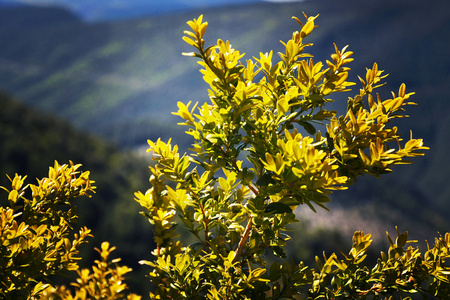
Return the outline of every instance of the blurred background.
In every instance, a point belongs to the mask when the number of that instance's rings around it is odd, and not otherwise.
[[[187,21],[202,14],[209,25],[206,36],[206,44],[216,43],[217,39],[230,40],[234,48],[246,53],[246,59],[271,50],[277,52],[283,49],[280,40],[287,41],[299,27],[291,16],[302,18],[302,10],[308,15],[320,15],[316,23],[320,25],[308,39],[315,44],[309,51],[318,60],[325,61],[334,50],[333,42],[340,48],[347,45],[354,53],[351,80],[358,83],[357,75],[365,76],[365,67],[371,68],[375,62],[390,75],[385,86],[378,90],[384,100],[404,82],[408,91],[417,93],[410,99],[420,105],[408,107],[409,118],[397,120],[396,124],[407,139],[411,128],[414,138],[423,138],[426,146],[431,148],[423,158],[415,159],[413,165],[396,167],[393,173],[378,179],[366,176],[347,191],[333,193],[331,212],[321,211],[314,213],[306,207],[297,210],[300,221],[292,234],[295,238],[286,251],[294,258],[314,265],[314,255],[321,255],[322,250],[347,252],[351,244],[351,236],[357,229],[373,235],[375,256],[387,243],[385,231],[395,237],[395,225],[402,231],[408,230],[411,238],[432,243],[436,235],[450,231],[450,159],[447,153],[450,146],[450,1],[386,0],[370,1],[348,0],[271,1],[251,0],[188,0],[99,0],[0,0],[0,186],[9,184],[5,174],[28,174],[30,182],[45,175],[53,161],[82,163],[97,183],[97,193],[90,199],[77,200],[78,210],[82,216],[80,223],[93,229],[95,237],[91,244],[97,247],[106,239],[117,246],[116,254],[137,271],[131,279],[132,291],[144,294],[148,289],[147,269],[136,264],[140,259],[149,259],[153,245],[151,229],[144,217],[138,215],[139,205],[133,201],[135,191],[145,191],[150,187],[148,182],[150,158],[145,153],[147,139],[172,140],[186,150],[192,142],[171,112],[177,110],[176,101],[207,101],[207,91],[195,59],[181,56],[181,52],[192,51],[181,39]],[[355,91],[337,96],[334,109],[344,112],[347,97],[355,95]],[[94,255],[88,246],[84,253],[88,266]]]

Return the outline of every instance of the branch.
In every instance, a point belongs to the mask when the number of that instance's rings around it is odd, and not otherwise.
[[[248,186],[252,192],[253,192],[255,196],[259,194],[259,192],[257,188],[252,185],[254,183],[250,182],[248,185]]]
[[[241,259],[243,249],[249,237],[252,230],[252,216],[249,216],[248,222],[244,232],[239,243],[235,253],[235,258],[234,256],[233,263]]]

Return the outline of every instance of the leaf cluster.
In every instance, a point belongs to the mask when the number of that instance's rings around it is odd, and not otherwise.
[[[354,83],[347,81],[352,52],[345,47],[340,51],[335,44],[335,51],[325,63],[315,62],[312,55],[306,52],[313,44],[304,42],[314,29],[316,17],[305,16],[305,23],[294,17],[302,29],[293,33],[290,40],[283,43],[285,51],[279,54],[280,61],[273,62],[273,52],[261,53],[252,60],[241,61],[244,55],[232,48],[229,41],[218,40],[216,45],[205,47],[204,35],[208,24],[201,17],[188,22],[191,31],[185,31],[184,40],[196,50],[185,55],[199,58],[203,78],[209,85],[208,92],[210,103],[196,104],[179,102],[177,115],[185,121],[179,124],[188,127],[186,133],[195,138],[191,154],[179,154],[177,145],[160,140],[147,142],[156,165],[150,168],[152,187],[144,193],[136,193],[136,201],[147,210],[142,213],[154,227],[156,248],[153,253],[155,261],[142,261],[153,269],[150,274],[156,290],[150,297],[157,299],[205,298],[216,299],[276,298],[293,296],[300,292],[295,287],[314,283],[310,295],[321,290],[319,276],[331,273],[331,268],[316,272],[301,265],[289,264],[266,266],[267,253],[283,258],[285,254],[283,249],[290,237],[286,234],[290,224],[297,222],[294,210],[298,205],[305,204],[315,212],[315,206],[325,208],[333,191],[345,189],[356,181],[357,177],[366,174],[378,176],[392,171],[392,165],[408,163],[405,158],[423,155],[423,140],[410,138],[404,145],[396,127],[389,124],[393,119],[405,116],[403,112],[411,93],[406,93],[405,84],[401,85],[397,94],[392,93],[392,98],[384,100],[372,91],[383,85],[382,80],[386,77],[375,63],[371,69],[367,69],[365,79],[360,78],[361,87],[357,96],[349,97],[346,113],[338,117],[336,112],[325,109],[333,93],[349,91]],[[185,246],[176,236],[177,217],[195,237],[198,243]],[[354,251],[360,254],[360,242]]]
[[[48,177],[37,180],[37,184],[25,184],[25,177],[16,174],[11,180],[11,189],[2,188],[8,192],[7,205],[0,207],[0,286],[0,298],[5,299],[88,299],[97,295],[107,296],[111,299],[118,299],[123,297],[126,286],[123,282],[123,275],[132,270],[127,267],[122,267],[117,265],[118,260],[110,260],[109,255],[114,248],[109,248],[109,243],[104,243],[99,251],[101,255],[101,261],[96,261],[97,267],[93,267],[92,275],[88,270],[79,271],[79,249],[82,244],[87,243],[87,238],[92,237],[90,228],[82,227],[79,232],[74,233],[74,226],[78,218],[75,207],[72,202],[76,198],[84,196],[91,197],[91,193],[95,191],[94,181],[90,180],[88,171],[84,172],[79,171],[81,165],[72,163],[61,165],[55,161],[54,166],[49,168]],[[53,288],[51,278],[55,275],[67,275],[67,271],[77,271],[80,277],[74,285],[77,289],[76,294],[73,298],[69,290],[64,287]]]
[[[92,274],[89,269],[77,270],[79,278],[71,285],[75,287],[75,292],[74,297],[70,290],[64,286],[60,286],[56,288],[49,286],[44,290],[40,299],[47,300],[61,299],[70,300],[95,299],[123,299],[134,300],[139,300],[142,298],[134,294],[125,295],[125,291],[128,286],[123,282],[125,273],[126,274],[133,270],[126,266],[119,266],[120,258],[112,259],[110,257],[111,252],[115,250],[115,247],[110,247],[109,242],[103,242],[100,249],[94,249],[100,254],[101,260],[95,260],[96,266],[92,266]]]
[[[364,263],[366,252],[371,243],[370,234],[366,235],[362,232],[355,232],[353,239],[353,245],[348,254],[343,254],[342,260],[334,253],[328,257],[324,254],[322,260],[316,256],[318,269],[311,272],[309,283],[311,287],[308,292],[309,299],[381,299],[388,296],[396,296],[402,299],[410,299],[407,295],[419,294],[426,298],[428,294],[441,299],[449,299],[450,277],[450,268],[444,264],[450,254],[450,234],[448,233],[443,237],[436,238],[434,246],[422,254],[418,248],[406,244],[417,242],[408,240],[408,232],[400,233],[397,228],[397,237],[394,242],[387,232],[387,236],[390,246],[387,253],[381,252],[381,256],[378,260],[376,265],[371,269]],[[302,281],[301,285],[306,284]]]

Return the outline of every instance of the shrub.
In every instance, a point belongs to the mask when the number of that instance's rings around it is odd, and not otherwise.
[[[111,260],[108,254],[115,249],[110,247],[106,241],[98,251],[101,255],[101,261],[96,261],[97,266],[93,268],[92,274],[87,270],[78,271],[78,262],[81,258],[77,256],[80,246],[87,242],[87,238],[92,236],[89,229],[82,227],[77,234],[72,232],[78,216],[75,207],[72,202],[76,197],[89,196],[94,190],[93,182],[89,178],[89,172],[79,172],[80,165],[69,164],[61,165],[55,162],[54,167],[50,167],[48,177],[38,180],[36,185],[30,184],[24,185],[26,177],[16,175],[11,181],[11,190],[4,188],[8,193],[7,204],[0,207],[0,298],[5,299],[93,299],[123,299],[126,286],[123,282],[123,275],[132,270],[127,267],[117,265],[120,259]],[[55,275],[67,275],[67,271],[77,270],[80,278],[74,284],[76,288],[76,296],[72,297],[70,290],[63,286],[57,288],[51,287],[51,278]],[[129,299],[141,299],[135,295],[129,295]]]
[[[383,100],[373,91],[382,86],[385,76],[375,63],[360,80],[361,86],[356,96],[349,98],[345,115],[325,109],[333,93],[348,91],[354,83],[347,81],[352,52],[345,47],[340,51],[336,45],[330,61],[315,62],[311,54],[304,52],[313,45],[303,41],[314,30],[316,17],[306,17],[305,24],[295,17],[302,30],[293,33],[291,41],[283,42],[285,49],[278,62],[273,62],[273,52],[261,53],[253,60],[242,61],[243,55],[227,41],[218,40],[216,45],[205,47],[204,36],[207,26],[201,17],[188,22],[191,30],[182,38],[196,50],[185,55],[199,58],[203,77],[210,87],[208,91],[210,103],[178,103],[178,115],[184,120],[181,124],[195,140],[190,154],[179,154],[177,145],[160,140],[147,142],[156,164],[151,168],[151,188],[144,193],[136,193],[136,200],[146,209],[143,213],[154,226],[156,248],[153,252],[154,260],[142,262],[152,268],[150,275],[155,288],[150,298],[161,299],[274,299],[300,297],[311,299],[363,299],[369,296],[397,295],[424,293],[448,299],[450,269],[443,264],[449,253],[450,235],[436,239],[435,247],[422,254],[411,246],[405,249],[408,234],[399,232],[395,242],[389,237],[390,248],[372,269],[364,265],[365,253],[371,243],[370,236],[360,232],[354,233],[352,250],[341,258],[334,254],[316,259],[318,268],[310,268],[301,263],[277,262],[267,265],[266,254],[285,258],[283,249],[290,237],[286,233],[288,226],[296,222],[295,207],[306,204],[313,212],[318,207],[326,209],[332,192],[345,189],[364,174],[378,176],[392,171],[391,166],[408,163],[407,158],[423,155],[423,140],[410,138],[405,144],[396,128],[390,124],[393,119],[404,117],[404,109],[413,93],[407,93],[404,83],[390,99]],[[175,231],[180,220],[196,240],[195,244],[183,245]]]

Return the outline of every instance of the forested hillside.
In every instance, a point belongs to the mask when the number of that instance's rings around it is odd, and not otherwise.
[[[1,14],[0,41],[3,46],[0,52],[0,85],[30,105],[50,111],[70,120],[76,126],[116,142],[123,148],[144,144],[147,138],[177,136],[179,142],[186,145],[190,142],[182,138],[183,134],[173,124],[177,119],[169,114],[175,109],[177,101],[206,100],[203,83],[194,60],[181,56],[181,52],[189,49],[181,39],[186,21],[203,13],[211,25],[206,36],[213,43],[219,38],[227,39],[250,58],[260,51],[278,50],[282,48],[278,40],[286,40],[298,25],[290,17],[304,11],[310,15],[320,14],[318,21],[320,28],[311,38],[317,59],[327,59],[333,48],[334,41],[340,48],[348,44],[355,53],[353,79],[375,61],[390,73],[389,86],[393,88],[402,82],[418,93],[417,101],[424,103],[433,98],[433,107],[421,106],[421,111],[441,110],[446,102],[441,97],[447,90],[449,59],[445,50],[450,48],[446,33],[450,31],[448,1],[435,1],[431,4],[415,0],[365,2],[350,0],[338,2],[323,0],[289,4],[259,4],[214,10],[200,11],[155,18],[145,18],[131,21],[96,24],[88,24],[75,21],[59,22],[42,8],[32,14],[27,10],[24,14],[25,19],[44,14],[49,25],[31,26],[26,27],[17,25],[17,14],[7,13]],[[421,15],[434,16],[425,22]],[[421,121],[428,128],[430,119]]]
[[[220,7],[235,4],[242,4],[254,2],[261,2],[266,0],[219,0],[209,1],[201,0],[191,1],[169,0],[117,0],[113,1],[107,0],[99,0],[95,1],[87,0],[79,0],[75,1],[69,0],[34,0],[33,4],[48,6],[53,5],[69,9],[83,19],[89,22],[97,22],[124,19],[128,19],[150,15],[152,16],[177,12],[194,10],[204,6],[213,7]],[[31,1],[16,0],[0,0],[0,6],[20,6]]]

